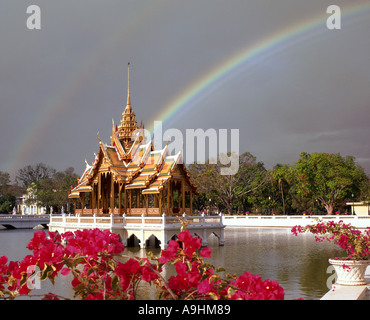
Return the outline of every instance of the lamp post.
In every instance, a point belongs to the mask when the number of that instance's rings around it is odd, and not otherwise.
[[[271,196],[268,197],[269,200],[268,205],[269,215],[271,215]]]
[[[353,201],[352,210],[352,215],[356,214],[355,213],[354,208],[354,195],[352,192],[352,203]]]

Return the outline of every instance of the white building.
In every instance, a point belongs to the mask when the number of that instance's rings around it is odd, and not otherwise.
[[[16,198],[16,209],[17,213],[21,213],[23,215],[44,214],[46,214],[46,207],[42,207],[37,204],[36,198],[33,186],[32,186],[27,189],[27,194],[24,194]],[[29,199],[34,200],[27,204],[26,204]]]
[[[349,206],[351,206],[351,214],[357,215],[360,216],[369,216],[370,214],[370,201],[362,201],[360,202],[347,202],[346,204]]]

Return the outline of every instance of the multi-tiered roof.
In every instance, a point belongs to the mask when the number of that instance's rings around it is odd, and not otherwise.
[[[181,152],[171,156],[167,145],[161,150],[154,150],[152,140],[146,144],[145,139],[138,129],[143,129],[143,125],[138,126],[135,117],[131,104],[129,84],[129,75],[128,78],[128,88],[127,103],[123,113],[119,126],[115,126],[113,119],[112,122],[112,135],[110,139],[110,145],[103,143],[99,137],[99,149],[91,166],[86,161],[86,167],[78,182],[77,186],[72,189],[69,198],[80,198],[82,193],[92,192],[94,181],[99,173],[110,173],[114,182],[123,186],[125,190],[136,189],[140,189],[142,195],[149,194],[159,194],[168,183],[176,177],[182,179],[186,185],[187,189],[193,193],[197,193],[196,185],[191,181],[189,172],[184,164]]]

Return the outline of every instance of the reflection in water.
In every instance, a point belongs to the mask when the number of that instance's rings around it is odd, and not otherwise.
[[[278,281],[285,291],[285,299],[295,299],[301,297],[305,299],[319,299],[329,290],[326,283],[328,278],[331,274],[326,273],[329,265],[328,258],[336,256],[342,256],[343,252],[331,243],[322,242],[316,243],[312,234],[301,234],[297,237],[290,233],[290,229],[252,228],[229,228],[225,228],[225,246],[219,248],[217,237],[211,236],[208,240],[208,245],[212,250],[212,257],[206,260],[217,267],[222,265],[227,272],[239,275],[247,271],[265,278]],[[128,252],[139,257],[140,249],[129,248]],[[145,250],[140,250],[143,255]]]
[[[225,246],[219,247],[217,238],[212,235],[208,240],[208,245],[212,250],[212,258],[205,260],[217,266],[224,266],[227,272],[239,275],[245,272],[249,272],[260,275],[263,279],[267,278],[278,281],[285,291],[285,299],[293,299],[301,297],[305,299],[320,299],[328,290],[326,283],[328,278],[331,274],[326,273],[329,257],[342,256],[343,252],[331,243],[316,243],[312,234],[302,234],[297,237],[291,234],[290,229],[260,228],[234,228],[226,227],[225,232]],[[10,260],[18,260],[30,253],[25,247],[31,238],[34,230],[1,230],[0,235],[0,256],[7,255]],[[65,296],[72,297],[73,293],[69,282],[60,278],[54,287],[47,281],[42,282],[41,290],[33,291],[36,294],[51,292]],[[140,294],[143,298],[153,299],[157,297],[152,287],[142,286]],[[126,248],[125,253],[131,256],[144,257],[147,250],[142,250],[138,248]],[[160,253],[160,249],[151,249],[157,257]],[[164,275],[168,277],[171,275],[171,270],[164,270]]]
[[[213,250],[212,263],[216,265],[224,266],[228,272],[233,273],[240,274],[246,271],[260,275],[263,279],[267,278],[278,281],[285,291],[285,299],[293,299],[301,297],[307,299],[320,299],[328,290],[326,282],[329,275],[326,271],[329,265],[328,260],[331,257],[341,255],[342,251],[330,243],[316,243],[312,234],[302,234],[297,237],[291,234],[290,229],[248,228],[229,228],[226,233],[226,242],[224,247],[217,247],[217,242],[215,238],[212,244],[209,240],[209,245]]]

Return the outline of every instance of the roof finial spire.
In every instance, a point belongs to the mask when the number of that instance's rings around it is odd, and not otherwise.
[[[130,62],[128,62],[128,88],[127,101],[127,105],[131,105],[130,98],[130,92],[129,79],[130,81],[129,76],[129,72]]]

